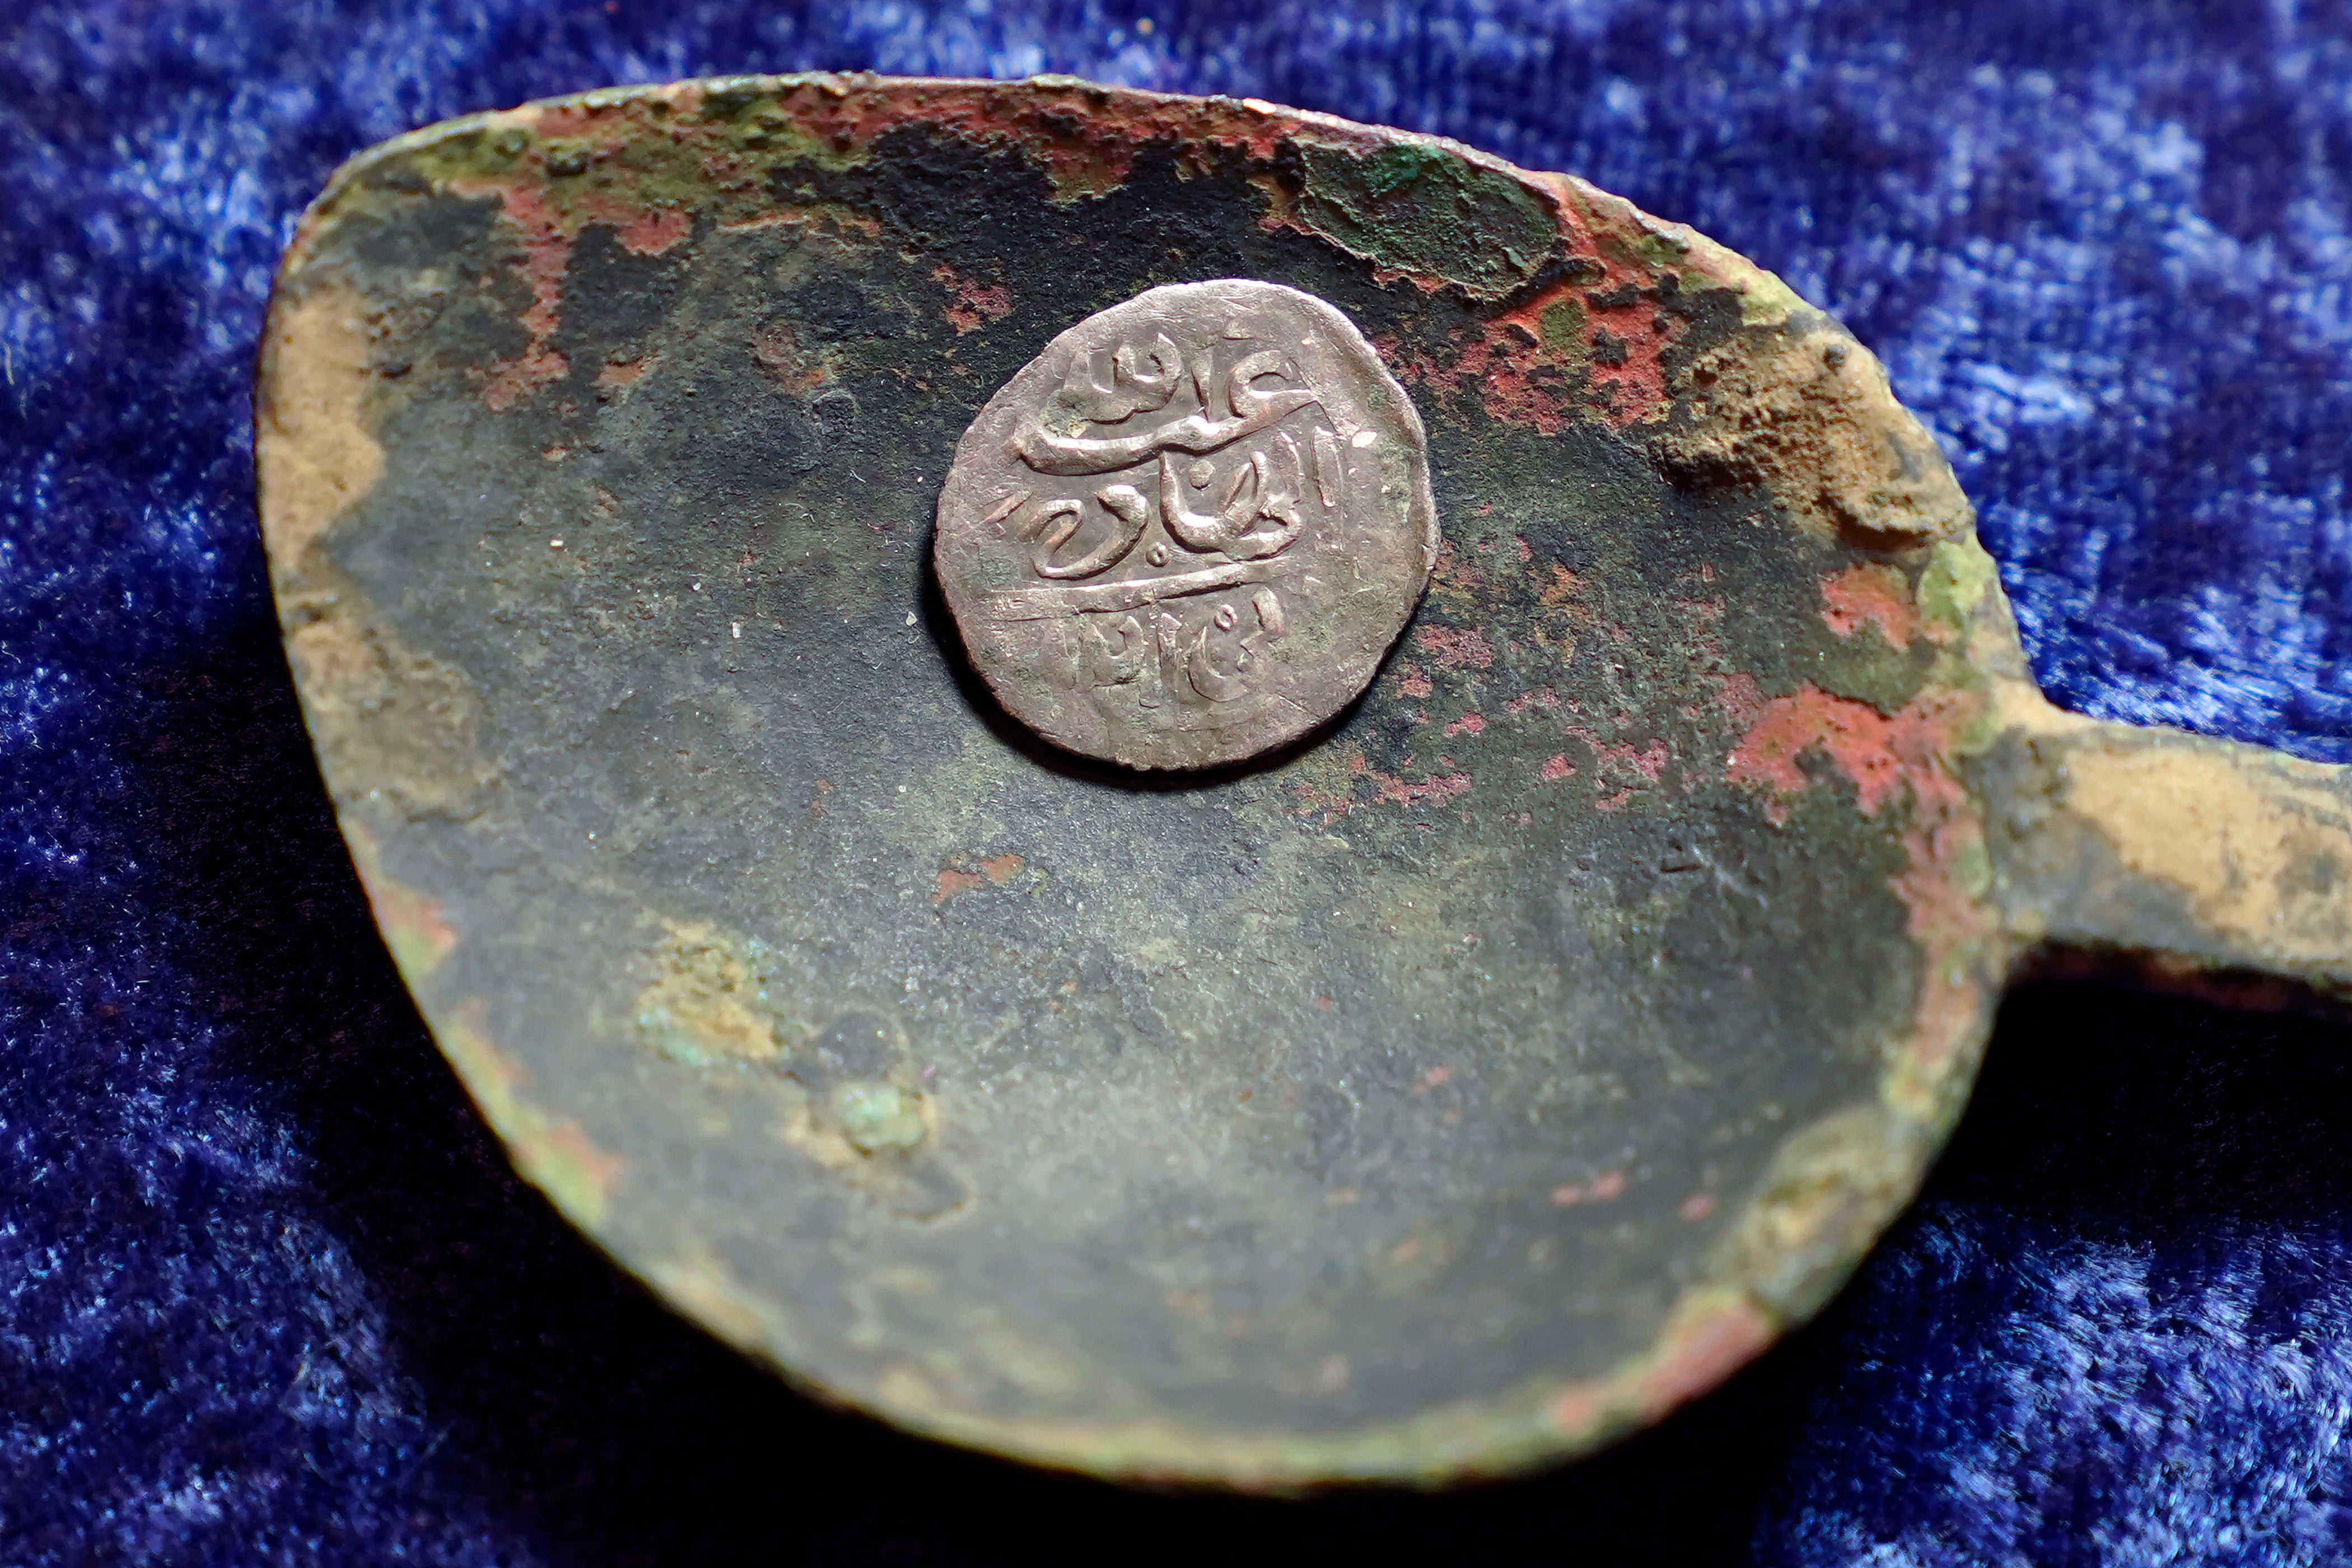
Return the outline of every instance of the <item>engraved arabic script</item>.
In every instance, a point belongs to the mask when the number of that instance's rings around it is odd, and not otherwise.
[[[1297,732],[1333,683],[1370,673],[1287,667],[1282,651],[1305,631],[1327,649],[1362,641],[1321,626],[1335,581],[1392,576],[1389,617],[1400,625],[1424,577],[1429,518],[1410,515],[1427,494],[1417,418],[1351,325],[1320,301],[1275,285],[1235,282],[1158,289],[1073,327],[1000,393],[964,440],[941,505],[941,576],[976,658],[999,692],[1055,693],[1045,731],[1068,745],[1072,733],[1103,737],[1096,752],[1177,767],[1238,748],[1248,733]]]
[[[1022,421],[1006,447],[1034,482],[1011,486],[986,515],[1007,536],[1027,542],[1034,576],[1055,584],[1118,575],[1087,588],[1035,587],[998,595],[991,608],[1009,620],[1076,616],[1077,674],[1091,687],[1136,685],[1139,705],[1229,703],[1246,694],[1251,671],[1288,628],[1278,583],[1290,574],[1279,559],[1299,538],[1312,513],[1336,510],[1347,484],[1336,433],[1318,416],[1323,397],[1285,349],[1224,334],[1190,349],[1160,331],[1076,347],[1055,395]],[[1067,480],[1108,479],[1071,489]]]

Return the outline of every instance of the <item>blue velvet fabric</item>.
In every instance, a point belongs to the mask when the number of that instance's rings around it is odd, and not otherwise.
[[[1758,258],[1873,342],[1976,497],[2042,679],[2067,704],[2352,759],[2352,16],[2342,3],[1855,0],[845,1],[797,8],[719,0],[11,4],[0,20],[0,1563],[1013,1563],[1132,1561],[2266,1564],[2352,1560],[2352,1072],[2344,1029],[2053,984],[2011,1000],[1975,1106],[1927,1195],[1820,1323],[1665,1427],[1585,1468],[1452,1498],[1349,1497],[1303,1506],[1133,1496],[919,1444],[806,1403],[654,1307],[515,1181],[430,1047],[370,926],[311,764],[276,640],[253,517],[247,385],[271,267],[299,208],[346,153],[437,117],[609,82],[808,66],[1011,76],[1045,68],[1150,87],[1248,94],[1447,133],[1534,166],[1571,169]]]

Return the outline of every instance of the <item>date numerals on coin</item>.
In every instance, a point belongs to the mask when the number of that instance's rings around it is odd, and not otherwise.
[[[1145,708],[1158,708],[1171,692],[1221,703],[1243,697],[1249,668],[1265,659],[1267,643],[1281,639],[1285,626],[1280,599],[1271,587],[1258,587],[1250,592],[1247,619],[1230,603],[1219,605],[1188,637],[1184,618],[1164,607],[1152,616],[1149,627],[1141,616],[1130,614],[1113,621],[1105,614],[1081,631],[1087,676],[1097,688],[1139,683],[1138,702]]]

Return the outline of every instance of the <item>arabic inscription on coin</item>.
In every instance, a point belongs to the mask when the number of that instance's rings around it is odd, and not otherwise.
[[[1065,749],[1143,769],[1192,769],[1237,762],[1285,744],[1332,717],[1362,689],[1413,609],[1435,559],[1438,533],[1423,427],[1412,403],[1352,323],[1328,302],[1287,287],[1249,279],[1155,287],[1066,330],[995,394],[961,440],[940,501],[935,558],[942,590],[975,665],[1011,713]]]

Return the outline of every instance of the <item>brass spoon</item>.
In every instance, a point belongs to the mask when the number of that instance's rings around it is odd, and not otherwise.
[[[326,778],[385,936],[434,1034],[528,1178],[677,1309],[815,1391],[945,1438],[1108,1476],[1276,1489],[1363,1479],[1436,1484],[1580,1454],[1706,1390],[1821,1306],[1915,1189],[1962,1105],[2003,982],[2052,953],[2092,954],[2263,1002],[2352,981],[2352,843],[2342,773],[2257,749],[2078,719],[2040,698],[1964,497],[1867,351],[1766,271],[1571,178],[1528,173],[1446,142],[1254,103],[1030,83],[751,77],[593,93],[433,126],[352,161],[305,216],[274,297],[257,402],[263,523],[289,653]],[[1235,279],[1281,284],[1341,313],[1418,407],[1444,548],[1418,611],[1360,699],[1286,749],[1205,772],[1135,773],[1038,741],[973,672],[930,571],[931,520],[959,441],[984,405],[1060,332],[1160,285]],[[1227,502],[1262,550],[1302,496],[1317,447],[1307,436]],[[1094,565],[1065,508],[1043,559]],[[1174,355],[1124,373],[1159,397]]]

